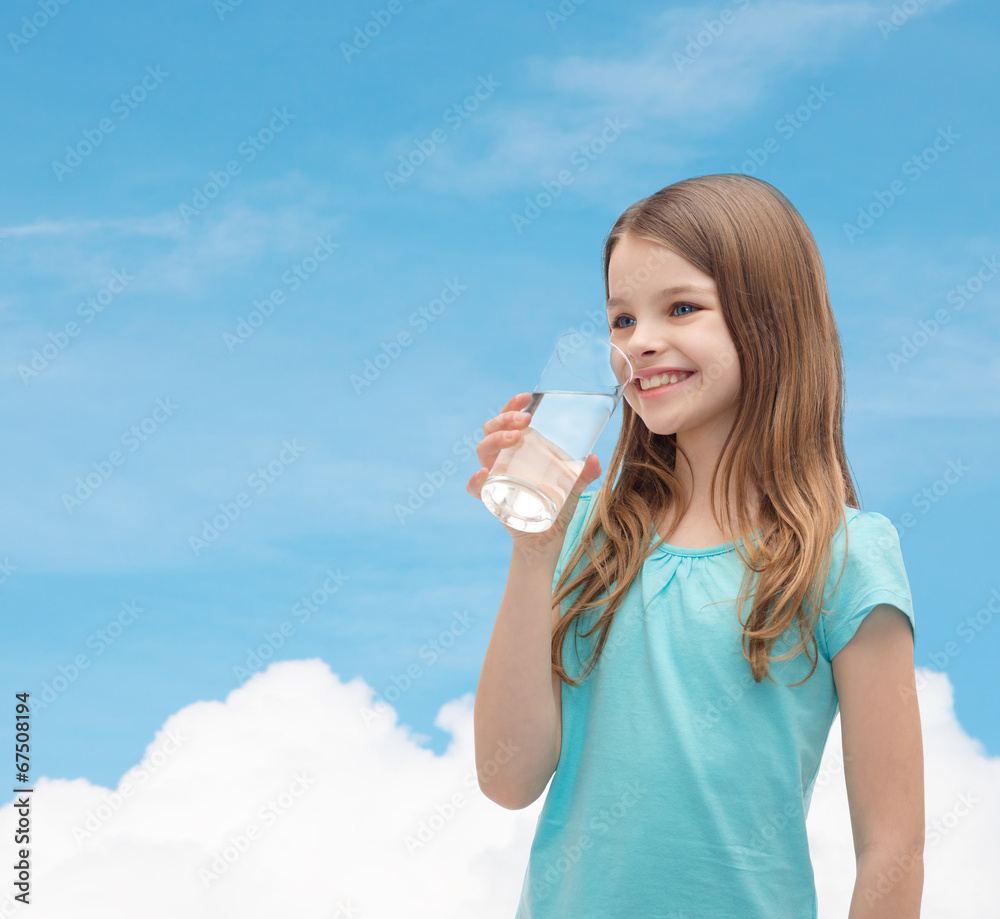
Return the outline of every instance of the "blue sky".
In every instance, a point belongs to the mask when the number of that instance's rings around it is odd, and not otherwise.
[[[474,689],[505,582],[510,536],[465,490],[482,424],[513,394],[530,389],[555,337],[603,308],[600,244],[617,215],[632,202],[686,176],[745,170],[776,184],[802,212],[822,251],[848,368],[847,449],[863,505],[897,524],[915,601],[918,665],[948,672],[960,725],[992,755],[1000,755],[1000,724],[994,716],[1000,643],[997,525],[1000,301],[997,150],[998,18],[985,2],[891,4],[756,2],[715,5],[508,4],[198,3],[82,4],[8,3],[3,14],[0,70],[5,129],[0,239],[5,511],[0,540],[0,597],[8,622],[1,666],[4,692],[57,693],[36,717],[33,753],[39,774],[115,785],[170,715],[198,700],[222,700],[266,661],[321,658],[344,680],[363,677],[437,753],[449,736],[433,724],[441,705]],[[597,448],[605,467],[617,433],[616,415]],[[399,510],[422,485],[429,495],[411,515]]]

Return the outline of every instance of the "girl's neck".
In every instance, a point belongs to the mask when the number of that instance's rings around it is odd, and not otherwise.
[[[673,521],[674,508],[668,508],[657,522],[657,531],[671,545],[690,548],[706,548],[729,541],[721,524],[721,516],[724,512],[721,499],[721,483],[717,483],[716,510],[719,520],[713,515],[710,496],[712,472],[728,432],[721,427],[710,430],[687,431],[678,436],[678,443],[691,465],[680,456],[674,467],[683,492],[677,507],[682,507],[690,494],[690,503],[682,518]],[[751,484],[742,492],[735,481],[730,490],[730,524],[734,533],[738,533],[737,512],[742,503],[749,510],[752,529],[758,526],[757,511],[759,497]]]
[[[657,533],[670,545],[694,549],[711,547],[731,541],[721,525],[721,516],[724,512],[720,495],[717,499],[715,511],[719,519],[713,515],[706,484],[702,491],[695,494],[682,517],[674,521],[675,508],[667,508],[657,522]],[[758,525],[758,497],[753,486],[749,486],[749,491],[739,494],[734,483],[730,500],[730,524],[733,533],[739,534],[738,510],[743,504],[750,513],[751,528],[756,529]],[[678,503],[678,509],[684,505],[683,497]]]

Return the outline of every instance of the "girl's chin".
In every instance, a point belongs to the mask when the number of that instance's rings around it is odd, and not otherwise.
[[[676,425],[665,419],[659,423],[656,417],[657,412],[643,411],[630,403],[633,410],[638,417],[641,423],[645,425],[653,434],[660,435],[667,435],[677,433]]]

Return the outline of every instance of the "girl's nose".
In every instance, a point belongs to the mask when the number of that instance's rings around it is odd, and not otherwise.
[[[626,352],[631,359],[639,358],[664,350],[666,346],[666,337],[663,331],[655,329],[652,325],[648,323],[644,325],[636,325],[628,341]]]

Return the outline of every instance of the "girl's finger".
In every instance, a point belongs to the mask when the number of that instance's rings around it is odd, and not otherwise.
[[[481,500],[481,492],[482,486],[489,473],[489,469],[482,468],[472,476],[467,484],[467,491],[474,497]]]

